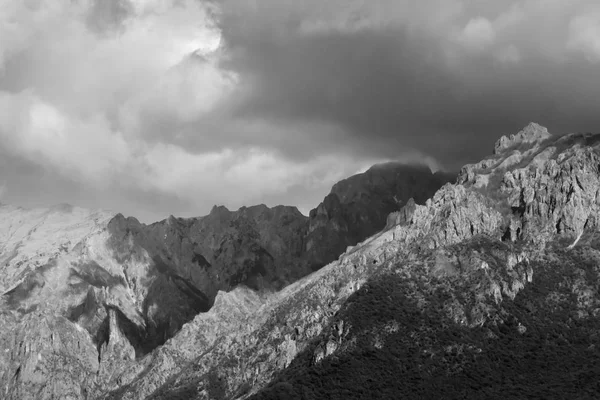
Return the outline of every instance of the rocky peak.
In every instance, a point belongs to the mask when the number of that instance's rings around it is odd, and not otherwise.
[[[214,205],[211,210],[209,214],[210,215],[225,215],[230,213],[231,211],[226,207],[222,205],[216,206],[218,205]]]
[[[546,128],[536,123],[532,122],[527,125],[527,126],[517,133],[509,136],[502,136],[496,143],[494,149],[494,154],[497,155],[501,154],[511,148],[515,148],[524,144],[532,144],[539,143],[551,137],[551,135]]]
[[[426,205],[400,212],[397,218],[396,237],[409,242],[417,239],[431,247],[452,244],[481,233],[503,240],[536,243],[541,246],[558,235],[575,243],[586,230],[593,230],[597,226],[600,213],[600,135],[578,133],[552,138],[546,130],[535,124],[531,124],[509,140],[512,144],[525,143],[535,144],[524,152],[518,150],[506,151],[507,147],[479,163],[465,166],[460,173],[457,185],[447,185],[440,189]],[[404,226],[399,223],[407,218],[403,214],[411,214],[411,224]]]
[[[172,215],[168,215],[170,216],[166,219],[166,224],[170,226],[173,225],[177,224],[177,218]]]
[[[333,186],[331,192],[317,208],[311,211],[306,246],[307,251],[311,257],[313,268],[317,269],[337,258],[337,254],[343,252],[348,246],[352,246],[384,228],[389,214],[398,210],[412,198],[413,202],[422,204],[438,190],[440,186],[454,178],[451,174],[438,173],[433,174],[430,169],[424,166],[407,165],[395,162],[391,162],[374,166],[365,172],[345,179]]]
[[[375,164],[366,171],[342,180],[335,184],[331,189],[331,193],[337,195],[341,204],[346,204],[355,201],[363,201],[362,197],[369,197],[375,192],[382,190],[387,187],[391,190],[398,190],[399,186],[405,185],[423,177],[432,175],[431,170],[425,166],[404,164],[397,162],[387,162],[385,163]],[[446,175],[442,180],[449,178]]]
[[[122,227],[123,229],[127,226],[131,227],[135,227],[137,228],[141,226],[141,223],[134,217],[126,217],[122,214],[121,213],[117,213],[113,218],[111,218],[108,224],[109,228],[112,226],[116,228],[117,227]]]
[[[253,215],[255,215],[267,212],[271,210],[271,208],[266,205],[261,203],[262,204],[255,205],[248,207],[243,206],[237,211],[246,211]]]

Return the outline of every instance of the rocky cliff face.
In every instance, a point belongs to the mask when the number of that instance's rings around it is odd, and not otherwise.
[[[336,259],[348,246],[352,246],[383,229],[389,214],[400,209],[410,200],[422,204],[429,198],[444,184],[455,178],[445,173],[432,174],[427,167],[408,167],[392,163],[374,166],[362,174],[355,175],[337,183],[329,194],[319,206],[311,211],[306,246],[313,269],[317,269]]]
[[[405,398],[593,398],[598,394],[597,367],[600,363],[600,268],[597,197],[600,186],[600,136],[581,133],[552,138],[545,129],[533,123],[518,134],[500,139],[492,156],[463,169],[457,184],[444,186],[422,206],[409,201],[403,209],[389,216],[385,230],[348,250],[339,259],[266,299],[252,314],[223,337],[196,320],[186,325],[186,332],[200,332],[204,340],[195,351],[187,354],[169,378],[168,364],[155,357],[120,389],[106,398],[186,398],[209,399],[234,398],[362,398],[366,397]],[[178,335],[165,345],[177,347]],[[152,381],[152,392],[139,391]]]
[[[224,207],[214,207],[209,215],[201,218],[181,219],[170,217],[166,220],[147,226],[134,219],[117,215],[108,225],[109,240],[108,244],[127,273],[126,279],[140,308],[145,327],[143,334],[138,340],[142,345],[144,354],[161,344],[176,333],[183,324],[199,313],[210,309],[219,290],[228,291],[241,284],[257,290],[277,290],[306,273],[301,261],[306,219],[295,207],[276,207],[272,209],[262,205],[231,212]],[[139,255],[145,262],[139,264]],[[140,265],[148,265],[140,269]]]
[[[102,212],[90,212],[64,205],[48,210],[25,210],[7,206],[0,207],[2,244],[0,321],[4,329],[0,336],[0,387],[3,398],[95,398],[111,391],[130,397],[127,391],[135,389],[133,396],[142,397],[157,389],[176,372],[194,360],[198,353],[218,344],[232,332],[252,332],[262,321],[258,310],[269,306],[286,291],[274,293],[335,258],[344,249],[384,226],[388,211],[408,197],[424,198],[446,179],[416,168],[396,165],[370,171],[334,188],[329,198],[338,199],[335,213],[325,202],[309,219],[292,207],[244,207],[234,212],[215,206],[208,216],[189,219],[170,218],[151,225],[140,224],[136,219]],[[328,231],[336,244],[329,250],[319,242],[328,240]]]

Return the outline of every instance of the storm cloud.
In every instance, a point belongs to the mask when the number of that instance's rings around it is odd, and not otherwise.
[[[485,155],[499,135],[514,132],[532,120],[545,124],[554,132],[597,129],[599,120],[596,103],[599,94],[600,6],[591,1],[564,2],[547,0],[502,2],[484,1],[330,1],[324,7],[320,1],[287,2],[269,1],[228,1],[222,27],[223,35],[232,55],[228,66],[251,82],[248,97],[236,110],[240,115],[299,121],[326,121],[342,128],[346,139],[363,154],[393,157],[407,150],[427,154],[448,168],[454,168]]]
[[[597,104],[600,93],[600,7],[595,1],[521,0],[510,1],[426,0],[327,1],[255,0],[198,1],[194,0],[83,0],[60,2],[0,0],[0,182],[2,201],[28,205],[69,202],[88,207],[110,208],[148,220],[174,215],[203,215],[216,203],[235,207],[256,203],[299,205],[304,212],[316,204],[334,182],[377,162],[390,160],[425,163],[434,169],[455,170],[488,154],[499,135],[514,133],[532,120],[549,127],[550,132],[597,131],[600,121]]]

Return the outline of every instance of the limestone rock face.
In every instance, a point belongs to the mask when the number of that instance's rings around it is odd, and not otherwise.
[[[512,139],[511,143],[525,143],[529,146],[526,150],[513,148],[510,152],[505,146],[492,157],[473,165],[465,166],[459,175],[458,182],[467,188],[472,188],[488,198],[488,203],[492,204],[503,216],[503,235],[511,240],[524,239],[540,243],[552,238],[554,234],[560,234],[575,240],[582,234],[585,228],[594,229],[598,215],[599,153],[600,137],[592,134],[569,134],[552,140],[546,130],[536,125],[531,125]]]
[[[599,174],[600,158],[594,147],[581,147],[576,145],[558,154],[556,158],[551,158],[543,164],[532,168],[521,168],[506,172],[502,180],[501,189],[502,193],[508,196],[508,202],[511,208],[521,215],[521,236],[535,240],[542,240],[556,233],[578,238],[584,232],[584,228],[595,229],[597,222],[596,218],[599,210],[600,179]],[[576,138],[564,137],[565,141]],[[561,145],[560,140],[557,145]]]
[[[93,384],[99,366],[98,357],[93,341],[88,332],[64,318],[50,315],[39,315],[34,313],[17,320],[14,315],[4,314],[0,316],[3,331],[0,340],[0,392],[3,399],[79,399],[86,398]]]
[[[136,353],[134,348],[122,332],[121,323],[118,318],[119,310],[112,308],[108,308],[108,340],[100,345],[99,360],[100,364],[98,373],[103,381],[110,382],[113,375],[121,373],[124,367],[130,362],[136,360]]]
[[[392,229],[393,240],[403,244],[419,242],[419,246],[433,248],[457,242],[465,238],[479,234],[498,234],[501,230],[503,219],[502,214],[481,194],[475,191],[467,190],[464,186],[456,185],[445,185],[423,206],[409,204],[407,208],[400,211],[394,221],[394,215],[390,216],[390,222],[395,225]]]

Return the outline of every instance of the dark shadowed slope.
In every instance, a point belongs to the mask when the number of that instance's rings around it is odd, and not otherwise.
[[[434,253],[420,255],[429,262],[397,264],[373,277],[347,301],[317,339],[311,342],[303,352],[263,390],[251,399],[350,399],[373,398],[398,399],[490,399],[557,398],[595,399],[600,392],[597,375],[600,370],[600,304],[597,291],[600,277],[598,238],[595,234],[593,249],[582,244],[568,252],[558,243],[551,243],[544,254],[534,260],[516,265],[512,271],[506,269],[507,256],[516,250],[513,245],[492,241],[486,237],[477,237],[447,249],[453,260],[436,263]],[[474,252],[483,255],[489,271],[484,271],[472,258]],[[497,302],[489,290],[494,283],[505,289]],[[533,276],[530,283],[527,268]],[[511,277],[511,272],[523,278]]]

